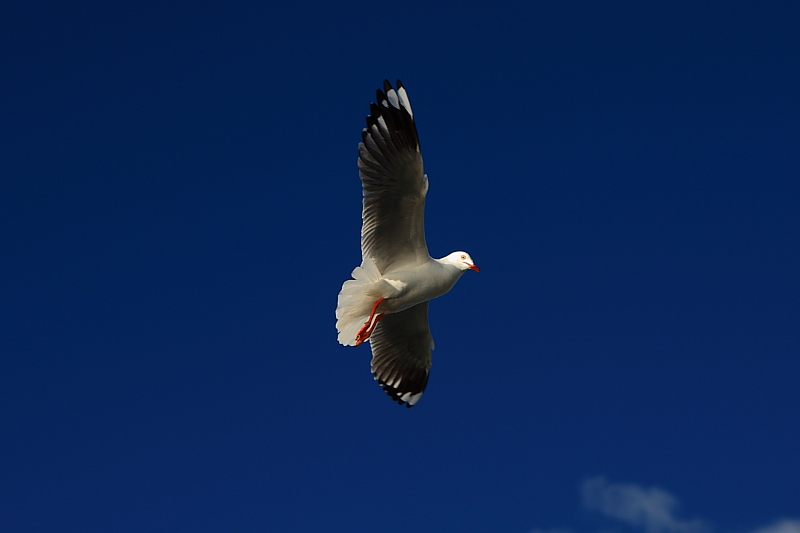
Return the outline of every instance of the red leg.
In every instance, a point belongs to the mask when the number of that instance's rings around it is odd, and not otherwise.
[[[374,331],[379,321],[385,314],[386,313],[382,313],[378,315],[377,315],[371,325],[369,329],[367,330],[365,339],[369,338]]]
[[[383,315],[382,313],[372,322],[379,305],[386,298],[380,298],[373,305],[369,318],[358,332],[356,336],[356,346],[357,346],[364,342],[370,336],[378,322]]]

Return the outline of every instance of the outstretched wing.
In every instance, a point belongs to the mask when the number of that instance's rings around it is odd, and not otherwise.
[[[384,81],[384,91],[377,90],[377,103],[371,104],[359,149],[358,167],[363,189],[363,201],[361,241],[363,258],[369,257],[374,260],[380,272],[384,273],[394,265],[420,264],[429,258],[424,232],[424,207],[428,184],[427,178],[424,173],[418,137],[411,107],[404,88],[398,79],[396,91],[388,81]]]
[[[409,408],[418,401],[423,393],[427,384],[431,362],[431,352],[434,344],[428,323],[428,302],[423,302],[402,312],[387,314],[380,321],[369,339],[373,356],[371,366],[375,378],[391,398],[401,404],[406,403]]]

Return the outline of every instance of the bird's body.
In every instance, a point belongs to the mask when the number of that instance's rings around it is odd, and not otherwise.
[[[400,312],[443,295],[451,289],[465,271],[445,259],[430,258],[420,265],[400,267],[381,274],[373,265],[363,263],[352,274],[355,279],[345,282],[339,297],[339,305],[337,309],[337,329],[339,329],[339,343],[346,345],[356,345],[356,335],[365,318],[369,316],[372,305],[380,298],[384,298],[378,310],[386,314]],[[359,303],[347,300],[350,295],[361,296]],[[362,273],[368,273],[366,279],[358,275]]]
[[[382,280],[396,290],[396,293],[387,297],[381,309],[388,313],[403,311],[420,303],[428,301],[443,295],[451,289],[465,271],[441,259],[428,258],[426,262],[416,266],[390,271],[383,275]]]
[[[339,343],[346,345],[358,345],[369,338],[373,354],[372,369],[375,377],[393,399],[410,407],[419,400],[427,384],[433,340],[428,328],[428,301],[447,293],[467,269],[479,271],[466,252],[454,252],[438,260],[429,255],[424,234],[424,205],[429,183],[423,169],[413,112],[402,84],[398,81],[396,90],[385,80],[384,91],[377,91],[378,104],[372,104],[359,148],[359,172],[363,187],[362,264],[352,272],[353,279],[345,282],[339,294],[336,312]]]

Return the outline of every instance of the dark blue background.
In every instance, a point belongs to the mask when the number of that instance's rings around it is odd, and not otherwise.
[[[749,531],[783,517],[800,517],[800,214],[800,9],[796,2],[426,2],[146,3],[120,2],[7,2],[0,10],[1,113],[0,264],[0,528],[6,531],[527,531],[561,526],[591,533],[602,527],[580,507],[579,485],[592,476],[665,488],[681,500],[685,517],[701,517],[723,531]],[[415,112],[430,185],[426,220],[429,249],[436,258],[464,248],[481,268],[430,307],[437,348],[427,393],[411,411],[392,403],[371,378],[369,348],[337,345],[334,312],[338,289],[359,261],[360,187],[355,162],[364,117],[383,78],[404,80]]]

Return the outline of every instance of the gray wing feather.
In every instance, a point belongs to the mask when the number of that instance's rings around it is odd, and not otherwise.
[[[380,321],[370,338],[372,353],[372,371],[376,379],[391,398],[401,404],[406,403],[409,408],[416,403],[424,391],[427,384],[431,362],[431,352],[433,348],[433,340],[428,323],[428,302],[423,302],[402,312],[387,314]]]
[[[381,274],[391,269],[392,265],[420,264],[429,258],[424,232],[424,207],[428,184],[424,172],[418,137],[411,109],[400,81],[397,82],[397,91],[385,80],[384,91],[377,90],[377,104],[370,104],[370,114],[366,120],[367,126],[362,132],[362,141],[359,145],[358,167],[363,189],[362,230],[361,234],[362,256],[373,258]]]

